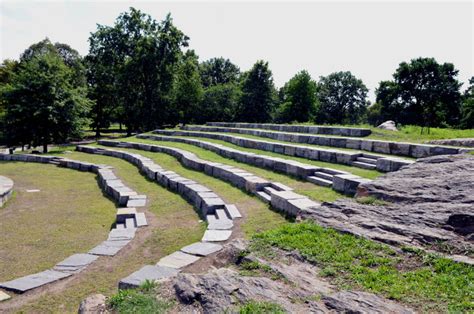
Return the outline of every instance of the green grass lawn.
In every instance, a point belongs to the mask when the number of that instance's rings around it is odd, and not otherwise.
[[[305,259],[316,264],[320,269],[320,275],[325,276],[331,283],[336,284],[343,289],[361,289],[385,296],[404,303],[427,312],[468,312],[474,310],[474,266],[458,263],[419,251],[407,249],[403,252],[397,252],[383,244],[346,234],[339,233],[332,229],[327,229],[311,223],[306,222],[298,224],[286,224],[274,229],[255,236],[252,241],[251,250],[268,257],[272,257],[271,247],[277,247],[287,251],[297,250]]]
[[[285,222],[285,220],[280,214],[270,210],[268,206],[257,198],[244,192],[228,183],[207,175],[201,172],[185,168],[180,164],[178,160],[171,156],[163,153],[159,153],[123,148],[118,149],[121,150],[136,153],[150,158],[165,169],[174,171],[182,176],[193,180],[208,187],[220,196],[227,203],[236,205],[239,209],[245,213],[246,217],[245,221],[241,225],[245,235],[250,236],[257,232],[273,228]],[[100,147],[107,148],[106,146],[94,145]]]
[[[162,257],[184,246],[200,240],[206,228],[205,224],[199,221],[199,217],[190,205],[178,195],[169,191],[150,181],[140,174],[135,166],[121,159],[111,157],[74,152],[63,154],[57,152],[59,155],[78,160],[110,165],[115,168],[115,173],[130,187],[141,194],[146,194],[149,201],[148,210],[149,214],[148,218],[149,222],[155,221],[153,228],[139,230],[135,239],[131,242],[132,246],[124,248],[116,257],[102,257],[62,289],[45,294],[37,299],[29,301],[21,307],[13,310],[28,313],[43,313],[47,312],[62,313],[76,313],[81,300],[93,293],[102,293],[106,295],[111,295],[117,292],[117,285],[118,281],[146,264],[154,264]],[[80,175],[90,175],[94,185],[93,175],[86,173],[48,166],[54,169],[76,173]],[[139,235],[146,232],[150,234],[142,240]],[[89,235],[90,231],[79,225],[83,232]],[[89,207],[89,202],[80,202],[79,207],[83,208],[86,203]],[[41,165],[31,163],[33,168]],[[116,216],[113,209],[111,218]],[[104,240],[107,234],[104,229]],[[73,188],[77,191],[77,183]]]
[[[243,169],[268,180],[282,183],[294,189],[296,192],[307,196],[314,200],[322,202],[332,202],[344,196],[330,188],[316,185],[296,178],[260,168],[226,158],[221,156],[216,153],[189,144],[170,142],[160,142],[144,139],[139,139],[134,137],[123,140],[127,142],[136,142],[182,149],[195,154],[200,158],[209,161],[216,162],[237,167]]]
[[[351,166],[320,161],[311,160],[303,158],[291,156],[286,155],[272,152],[255,149],[246,148],[236,145],[220,140],[211,139],[195,137],[187,136],[175,136],[181,138],[185,138],[198,140],[212,143],[219,144],[242,151],[254,153],[264,155],[298,161],[306,164],[338,170],[346,171],[359,176],[370,179],[374,179],[379,176],[384,174],[375,170],[369,170]],[[156,145],[160,145],[160,143],[166,143],[166,141],[151,141],[151,143],[155,143]],[[131,138],[126,138],[122,140],[125,141],[129,140]]]
[[[115,204],[103,195],[94,174],[67,169],[45,164],[16,162],[0,162],[0,173],[14,180],[14,189],[15,197],[9,200],[5,206],[0,209],[0,281],[6,281],[48,269],[72,254],[86,252],[107,238],[110,227],[115,221]],[[39,189],[39,192],[30,193],[25,190]]]

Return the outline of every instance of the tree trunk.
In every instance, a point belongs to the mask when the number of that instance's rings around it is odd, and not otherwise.
[[[98,126],[96,129],[95,137],[98,138],[102,135],[100,133],[100,129]]]
[[[47,153],[48,151],[47,143],[43,143],[43,153]]]

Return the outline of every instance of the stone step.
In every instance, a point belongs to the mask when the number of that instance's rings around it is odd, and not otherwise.
[[[229,218],[232,219],[240,218],[242,217],[241,213],[240,213],[235,205],[231,204],[229,205],[225,205],[225,209]]]
[[[131,229],[136,228],[135,221],[135,219],[133,218],[127,218],[125,222],[125,228],[127,229]]]
[[[307,177],[307,179],[308,181],[317,185],[328,187],[332,186],[333,183],[332,180],[328,180],[318,177],[314,176],[311,176]]]
[[[172,277],[176,276],[180,270],[173,268],[164,266],[146,265],[139,270],[133,273],[119,282],[119,289],[137,288],[147,280],[154,281]]]
[[[293,190],[293,189],[281,183],[277,182],[271,182],[271,187],[279,191],[289,191]]]
[[[352,165],[357,167],[365,169],[374,170],[376,169],[376,165],[369,163],[362,162],[358,161],[356,161],[352,163]]]
[[[136,226],[139,227],[147,226],[148,225],[145,214],[143,213],[137,213],[135,216],[136,222]]]
[[[263,191],[257,191],[257,197],[258,197],[265,202],[268,203],[271,201],[271,196],[265,192]]]
[[[375,158],[359,157],[358,156],[357,161],[358,161],[362,162],[376,165],[377,161],[377,159]]]
[[[221,250],[222,249],[222,245],[206,242],[198,242],[181,248],[181,251],[190,254],[198,256],[206,256],[212,254]]]
[[[226,213],[225,209],[216,209],[215,213],[218,220],[222,220],[229,219],[229,218]]]
[[[278,191],[282,191],[280,190],[275,189],[271,187],[266,186],[268,187],[264,187],[263,191],[268,194],[270,195]]]
[[[232,234],[232,230],[206,230],[202,239],[203,242],[219,242],[228,240]]]
[[[124,230],[125,228],[125,224],[116,224],[116,229],[119,230]]]
[[[208,223],[208,230],[228,230],[232,228],[233,226],[233,222],[225,215],[226,216],[222,219],[218,219],[215,215],[208,215],[206,216]]]
[[[200,259],[200,257],[180,251],[177,251],[173,253],[160,259],[160,261],[155,265],[157,266],[168,267],[176,269],[179,269],[187,266],[192,264],[198,260]]]
[[[332,182],[333,178],[333,176],[334,175],[330,174],[324,172],[316,171],[315,173],[314,171],[314,176],[327,180]]]

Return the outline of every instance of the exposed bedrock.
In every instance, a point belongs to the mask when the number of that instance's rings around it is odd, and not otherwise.
[[[320,224],[369,238],[396,245],[406,245],[419,246],[440,251],[454,255],[462,255],[455,258],[472,263],[474,255],[474,155],[455,155],[453,156],[437,156],[418,160],[415,164],[405,167],[400,171],[389,173],[373,181],[359,185],[357,196],[371,196],[386,202],[371,202],[363,204],[351,199],[342,199],[330,204],[324,203],[319,207],[302,213],[302,218],[311,219]]]

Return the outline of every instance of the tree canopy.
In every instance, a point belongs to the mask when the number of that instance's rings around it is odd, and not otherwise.
[[[213,58],[203,62],[200,65],[200,71],[202,83],[204,87],[208,87],[213,86],[220,84],[235,83],[238,81],[240,74],[239,68],[228,59],[221,58]]]
[[[360,122],[368,105],[367,96],[368,89],[361,80],[356,78],[350,71],[344,72],[336,72],[321,78],[318,84],[318,96],[320,104],[319,111],[317,115],[317,121],[330,124],[339,123],[349,123],[354,124]]]

